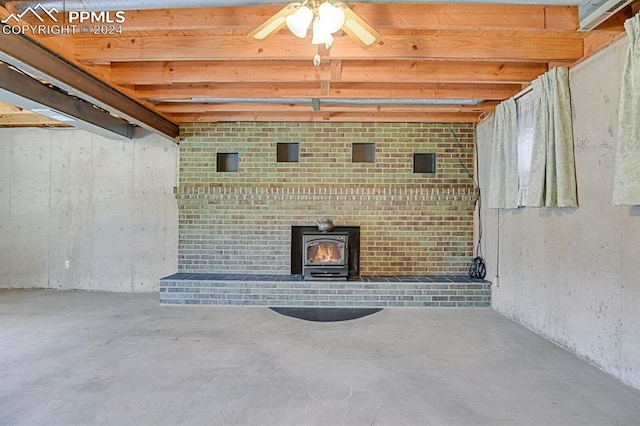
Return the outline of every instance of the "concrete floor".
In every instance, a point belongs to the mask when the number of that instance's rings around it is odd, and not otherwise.
[[[158,306],[158,294],[133,294],[0,290],[0,425],[493,425],[640,425],[640,393],[625,386],[581,360],[488,309],[390,308],[361,319],[331,323],[309,322],[280,315],[266,308],[178,307]]]

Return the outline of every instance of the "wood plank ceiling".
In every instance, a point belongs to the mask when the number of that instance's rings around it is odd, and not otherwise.
[[[0,127],[66,127],[67,125],[51,118],[26,110],[4,102],[0,102]]]
[[[578,31],[578,8],[573,6],[512,5],[500,4],[380,4],[356,3],[349,6],[382,35],[382,41],[371,49],[363,49],[346,35],[338,34],[331,51],[321,50],[322,62],[318,68],[311,61],[317,49],[306,39],[297,39],[285,28],[262,42],[249,41],[247,34],[283,7],[278,5],[127,11],[121,34],[108,35],[38,36],[39,43],[174,122],[260,121],[477,122],[501,101],[519,92],[538,76],[554,66],[570,66],[624,33],[623,22],[632,13],[626,9],[593,32]],[[449,105],[423,105],[426,99],[455,100]],[[478,105],[462,105],[463,100],[478,100]],[[0,7],[0,16],[7,18],[9,11]],[[6,108],[1,111],[3,118],[8,114]]]

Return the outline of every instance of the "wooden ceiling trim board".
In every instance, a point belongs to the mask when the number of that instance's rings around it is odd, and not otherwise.
[[[126,11],[126,25],[124,29],[128,32],[135,31],[155,30],[159,31],[176,30],[209,29],[252,29],[258,26],[283,7],[279,6],[249,7],[245,6],[210,8],[187,8],[167,10],[166,9]]]
[[[474,34],[443,37],[434,36],[386,35],[380,45],[370,49],[363,49],[347,37],[343,37],[335,42],[331,51],[331,58],[335,60],[399,59],[416,60],[421,59],[478,60],[544,62],[559,60],[576,60],[583,56],[582,37],[554,37],[494,32],[491,37]],[[278,60],[285,58],[292,60],[311,60],[316,49],[306,41],[292,37],[275,35],[261,43],[254,43],[244,37],[185,37],[173,38],[151,37],[147,38],[99,37],[92,39],[79,39],[75,45],[75,59],[86,62],[163,61],[192,60]]]
[[[573,6],[510,5],[506,4],[390,4],[386,5],[361,3],[350,5],[351,9],[364,18],[370,25],[379,30],[411,28],[415,29],[446,28],[470,28],[477,29],[488,28],[574,30],[578,29],[578,8]],[[253,30],[282,8],[282,6],[248,6],[188,9],[126,11],[126,24],[123,28],[127,33],[139,31],[173,31],[235,29]]]
[[[196,114],[177,117],[183,122],[216,122],[251,121],[266,122],[272,121],[287,122],[407,122],[455,122],[474,123],[479,122],[480,113],[448,113],[398,114],[386,113],[382,114],[370,113],[348,113],[322,112],[296,113],[246,112],[234,113],[229,113]]]
[[[353,4],[352,9],[367,20],[369,24],[378,29],[395,29],[408,28],[423,29],[438,28],[481,29],[491,28],[528,29],[550,29],[546,23],[548,16],[552,16],[555,23],[554,30],[562,30],[569,31],[578,29],[578,8],[573,6],[568,7],[564,6],[523,5],[505,4],[464,4],[460,3],[422,4],[393,4],[383,8],[375,4],[362,4]]]
[[[404,58],[422,58],[448,60],[477,60],[543,62],[554,60],[576,60],[582,56],[583,48],[582,40],[575,38],[553,38],[537,36],[507,34],[496,32],[490,36],[478,34],[466,36],[454,36],[440,37],[426,36],[422,37],[400,36],[386,36],[379,46],[372,50],[372,54],[381,59]],[[332,50],[332,58],[350,58],[357,55],[352,46],[346,43],[338,43]]]
[[[381,30],[382,35],[410,35],[418,37],[422,37],[437,36],[441,37],[460,36],[467,36],[472,35],[485,38],[506,37],[535,37],[557,39],[569,38],[580,39],[584,37],[584,33],[575,31],[560,31],[538,30],[504,29],[492,28],[494,29],[454,29],[432,28],[430,29],[422,29],[418,30],[414,29]],[[288,34],[284,32],[283,36]]]
[[[574,6],[543,6],[544,10],[544,25],[547,30],[563,31],[570,30],[579,30],[579,14],[578,7]]]
[[[341,81],[342,79],[343,61],[339,60],[332,60],[330,64],[331,70],[331,81]],[[368,80],[366,81],[370,81],[372,80]]]
[[[546,67],[544,63],[493,62],[465,61],[343,61],[341,81],[348,82],[368,81],[373,82],[395,81],[425,83],[517,83],[529,82],[545,71]]]
[[[47,117],[32,113],[11,113],[7,114],[0,114],[0,127],[68,127],[68,126],[60,122]]]
[[[315,98],[408,99],[437,98],[503,100],[522,90],[522,85],[512,84],[431,84],[397,83],[393,84],[377,83],[332,83],[329,91],[321,84],[307,83],[286,84],[282,83],[258,83],[236,84],[232,83],[155,86],[138,86],[134,89],[137,97],[154,102],[159,102],[165,99],[170,100],[187,100],[195,98],[242,98],[246,97],[257,98]]]
[[[177,116],[189,114],[221,112],[261,112],[265,111],[276,112],[310,112],[311,104],[284,104],[262,103],[168,103],[157,104],[157,110],[170,115]],[[449,112],[472,112],[479,113],[492,111],[500,101],[488,101],[481,104],[473,106],[439,105],[409,105],[401,106],[379,105],[332,105],[320,104],[321,112],[350,112],[359,113],[363,112],[370,113],[376,112],[381,113],[426,113]]]
[[[322,81],[324,82],[320,82],[320,97],[329,97],[331,94],[331,83],[327,81]],[[317,96],[312,97],[317,99]]]
[[[23,109],[13,105],[5,103],[0,101],[0,114],[12,114],[19,113],[23,112]]]
[[[366,81],[371,82],[406,82],[425,83],[486,82],[523,84],[528,83],[547,70],[545,63],[489,62],[441,61],[338,61],[331,60],[331,64],[323,63],[317,69],[308,61],[206,61],[134,62],[114,63],[111,68],[110,81],[116,84],[125,85],[231,82],[292,82],[331,81],[354,82]]]
[[[580,59],[583,60],[593,55],[603,49],[607,46],[626,36],[626,32],[603,31],[599,31],[592,31],[587,34],[584,40],[584,58]]]

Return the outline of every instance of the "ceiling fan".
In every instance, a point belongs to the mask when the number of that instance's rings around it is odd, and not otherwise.
[[[313,32],[312,39],[312,44],[319,45],[323,44],[329,50],[333,42],[333,34],[342,29],[347,34],[362,46],[366,48],[372,47],[382,39],[381,35],[377,32],[345,4],[339,1],[327,0],[305,0],[303,1],[290,3],[249,34],[248,37],[254,40],[263,40],[278,31],[286,25],[293,34],[300,38],[306,38],[310,24]]]

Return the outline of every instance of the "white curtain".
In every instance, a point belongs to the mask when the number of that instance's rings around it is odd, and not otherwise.
[[[494,117],[493,138],[491,160],[488,204],[489,208],[518,208],[518,164],[517,131],[517,122],[516,101],[511,98],[497,105]]]
[[[613,198],[613,205],[640,205],[640,168],[639,164],[640,158],[640,13],[625,21],[625,27],[629,40],[629,46],[623,72],[619,111],[618,142],[615,163]]]
[[[518,160],[519,189],[518,202],[520,206],[526,206],[528,194],[528,186],[530,178],[531,162],[535,127],[533,93],[530,92],[516,99],[517,111],[517,120]]]
[[[569,75],[567,67],[557,67],[542,75],[532,82],[535,110],[535,128],[530,176],[528,188],[527,206],[540,207],[577,207],[577,198],[573,141],[571,102],[569,87]]]

